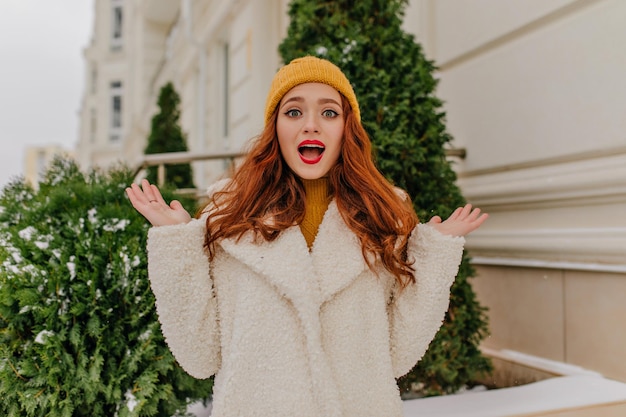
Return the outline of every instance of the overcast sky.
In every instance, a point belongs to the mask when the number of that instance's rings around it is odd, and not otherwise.
[[[0,188],[4,187],[11,177],[22,174],[25,146],[32,145],[56,144],[68,149],[74,149],[77,140],[78,130],[78,114],[84,81],[84,66],[82,51],[90,41],[93,22],[94,0],[0,0]]]

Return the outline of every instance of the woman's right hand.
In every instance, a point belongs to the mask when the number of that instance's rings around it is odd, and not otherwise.
[[[190,215],[183,207],[179,201],[174,200],[168,205],[163,198],[157,186],[149,183],[145,178],[141,183],[141,187],[137,184],[133,184],[126,188],[126,193],[134,208],[141,214],[154,226],[160,226],[182,224],[188,223],[191,219]]]

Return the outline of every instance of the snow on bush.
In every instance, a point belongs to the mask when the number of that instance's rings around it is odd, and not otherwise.
[[[154,300],[147,277],[145,248],[148,224],[132,207],[123,193],[132,178],[125,169],[83,174],[71,160],[55,160],[37,191],[19,179],[8,185],[0,195],[0,396],[0,416],[108,416],[171,416],[185,411],[187,403],[210,396],[211,381],[198,381],[189,376],[178,366],[164,343],[154,308]]]

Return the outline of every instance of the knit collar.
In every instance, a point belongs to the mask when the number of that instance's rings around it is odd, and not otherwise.
[[[327,210],[330,200],[329,194],[328,177],[311,180],[303,180],[303,185],[306,193],[305,202],[305,211],[304,216],[299,225],[302,233],[304,236],[308,246],[311,250],[318,232],[319,227]]]
[[[328,199],[329,195],[329,177],[320,177],[322,178],[312,179],[313,180],[303,179],[301,180],[307,197],[307,199],[312,199],[316,201],[323,201]]]

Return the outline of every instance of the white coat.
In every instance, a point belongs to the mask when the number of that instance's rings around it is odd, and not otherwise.
[[[216,373],[212,417],[402,417],[402,406],[395,380],[409,371],[422,356],[442,323],[449,300],[449,289],[458,270],[464,242],[464,238],[444,236],[428,225],[418,225],[409,239],[408,256],[414,260],[416,283],[398,293],[394,277],[377,263],[375,274],[365,263],[357,237],[349,230],[332,200],[321,224],[311,252],[298,226],[287,229],[273,242],[254,243],[248,234],[240,240],[226,239],[218,243],[216,257],[210,263],[203,249],[205,220],[193,220],[185,225],[154,227],[148,233],[149,274],[164,337],[179,364],[194,377],[205,378]]]

